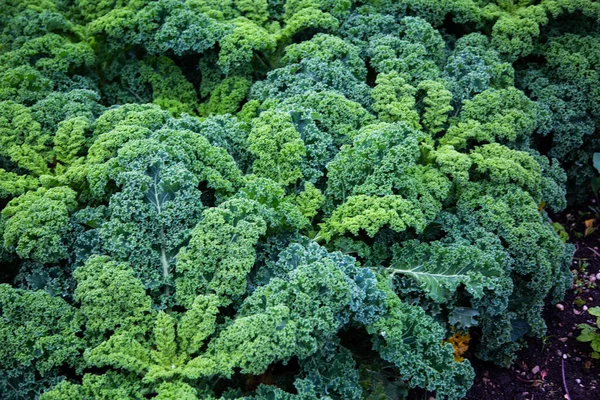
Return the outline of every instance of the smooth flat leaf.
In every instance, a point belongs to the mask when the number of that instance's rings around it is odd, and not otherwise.
[[[593,158],[593,164],[597,171],[600,173],[600,153],[594,153]]]
[[[581,333],[580,334],[576,339],[577,341],[584,342],[589,342],[595,339],[597,335],[593,329],[588,325],[584,324],[579,324],[578,327],[582,329]]]
[[[449,323],[454,326],[469,327],[478,325],[478,321],[474,318],[479,316],[479,311],[473,308],[463,307],[456,307],[449,315]]]
[[[591,315],[595,316],[600,317],[600,307],[591,307],[593,308],[589,308],[588,313]]]
[[[596,352],[600,352],[600,335],[596,335],[596,338],[591,342],[591,346],[594,351]]]

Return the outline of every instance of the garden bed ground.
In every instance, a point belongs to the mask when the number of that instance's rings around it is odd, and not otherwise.
[[[600,306],[600,278],[600,254],[600,228],[586,237],[580,237],[586,228],[584,223],[586,219],[597,217],[593,212],[571,210],[555,217],[566,228],[577,247],[572,266],[574,277],[573,287],[567,292],[564,300],[557,305],[547,305],[545,312],[545,318],[548,325],[547,336],[542,340],[529,340],[529,346],[518,353],[517,361],[508,369],[498,367],[492,364],[474,360],[473,365],[477,375],[474,385],[466,399],[479,400],[545,400],[568,399],[566,392],[567,388],[571,400],[600,400],[600,360],[594,360],[590,357],[591,349],[589,343],[581,343],[576,340],[579,330],[576,326],[581,323],[593,323],[593,318],[585,310],[590,307]]]

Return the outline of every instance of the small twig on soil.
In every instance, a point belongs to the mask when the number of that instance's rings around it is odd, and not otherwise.
[[[530,383],[532,387],[536,388],[544,384],[544,380],[543,379],[541,380],[537,379],[529,380],[522,379],[521,377],[517,376],[516,377],[516,378],[524,382]]]
[[[587,247],[587,249],[591,251],[599,257],[600,257],[600,253],[597,252],[597,251],[590,247]]]
[[[567,400],[571,400],[567,386],[565,377],[564,360],[563,358],[562,360],[562,376],[564,388],[567,396]]]

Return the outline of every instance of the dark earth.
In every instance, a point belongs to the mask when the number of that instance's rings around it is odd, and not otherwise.
[[[474,400],[565,400],[600,400],[600,360],[591,359],[591,348],[589,343],[582,343],[575,340],[581,330],[576,326],[584,322],[594,326],[595,318],[586,311],[589,307],[600,306],[599,274],[600,270],[600,208],[595,200],[591,200],[588,205],[567,211],[559,215],[553,216],[553,221],[558,222],[565,228],[569,235],[569,241],[577,246],[571,270],[575,276],[572,288],[568,290],[563,301],[556,305],[548,304],[545,310],[545,317],[548,327],[547,336],[542,339],[529,339],[527,348],[520,351],[514,365],[507,369],[471,358],[476,374],[475,384],[466,398]]]

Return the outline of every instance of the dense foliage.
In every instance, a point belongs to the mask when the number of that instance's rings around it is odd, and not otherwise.
[[[471,356],[508,366],[527,337],[543,337],[546,329],[541,313],[546,302],[559,300],[572,280],[569,268],[573,247],[561,241],[548,216],[589,194],[600,121],[600,3],[587,0],[3,0],[0,12],[0,294],[0,392],[5,399],[39,398],[43,400],[94,399],[397,399],[416,389],[437,393],[438,398],[463,398],[475,375],[470,364],[447,339],[457,332],[471,333]]]

